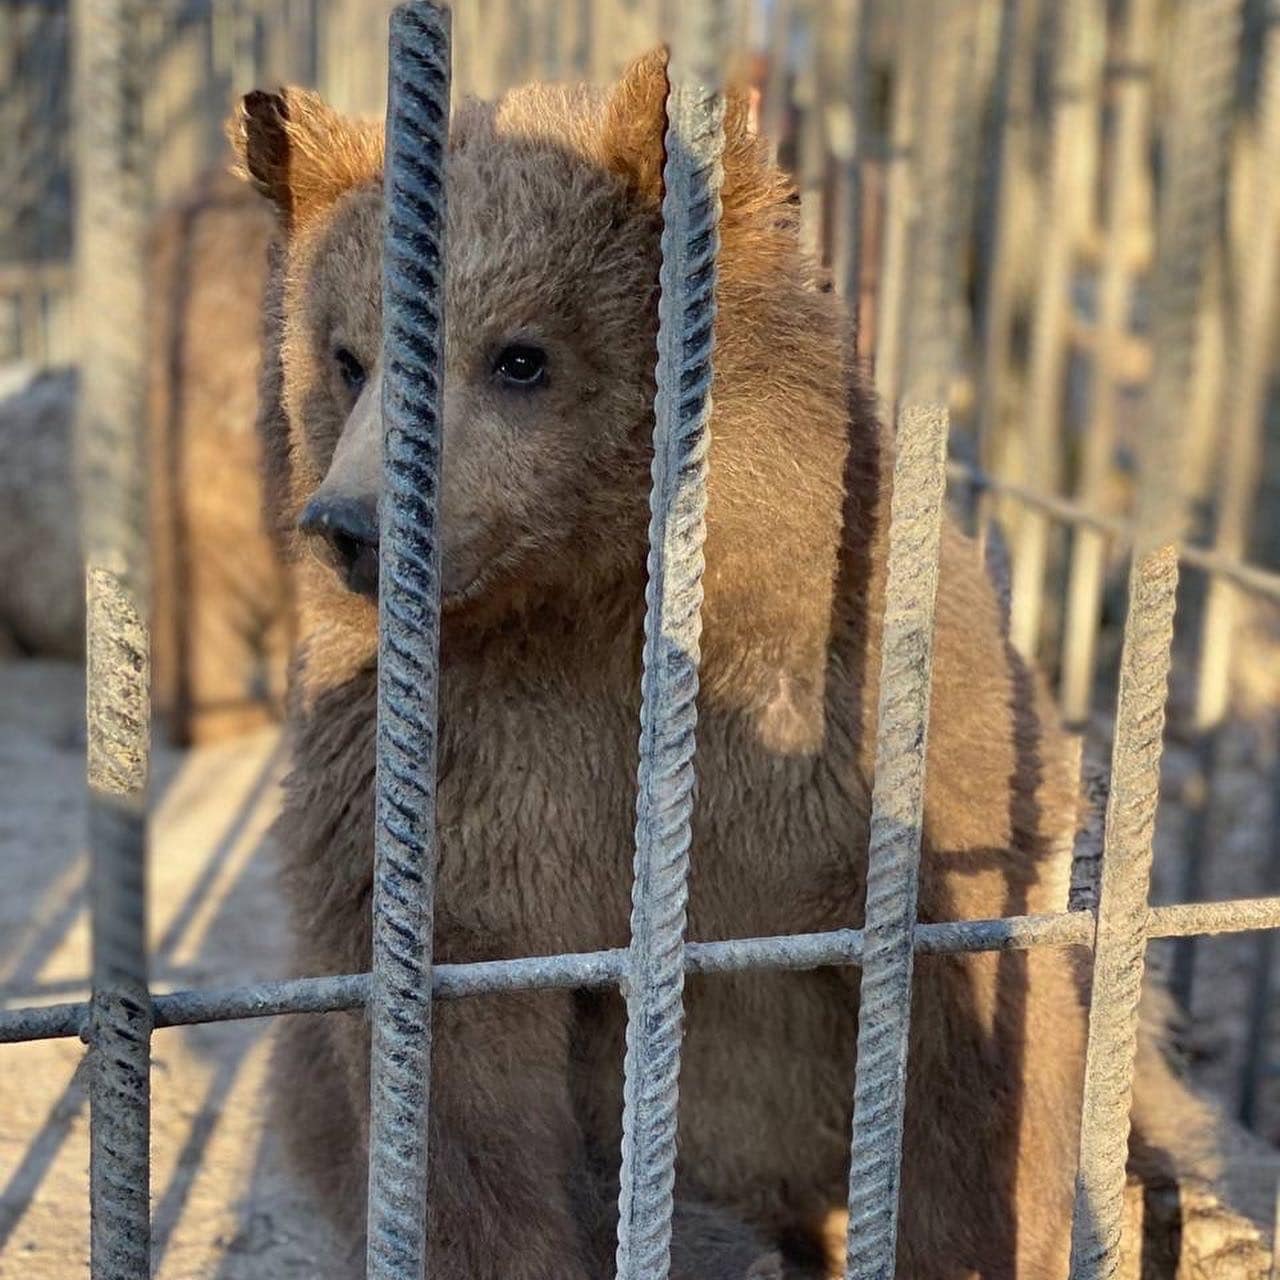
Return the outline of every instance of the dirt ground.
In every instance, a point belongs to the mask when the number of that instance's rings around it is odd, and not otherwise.
[[[334,1276],[321,1225],[280,1170],[260,1110],[269,1043],[267,1023],[244,1022],[160,1030],[154,1040],[152,1155],[155,1276],[170,1280],[282,1280],[287,1277]],[[268,732],[183,756],[158,748],[154,766],[150,928],[155,988],[164,990],[281,976],[282,925],[263,840],[275,803],[280,764],[276,733]],[[0,667],[0,863],[5,873],[0,899],[0,996],[9,1006],[85,998],[89,948],[83,820],[82,680],[75,667],[23,661]],[[60,1280],[86,1274],[88,1254],[88,1118],[78,1039],[0,1047],[0,1276],[5,1280]]]
[[[281,1280],[297,1276],[330,1280],[344,1270],[303,1195],[283,1173],[262,1116],[262,1089],[271,1032],[268,1023],[245,1022],[158,1031],[154,1039],[152,1193],[156,1276],[166,1280]],[[272,731],[182,755],[157,746],[154,768],[150,903],[154,985],[159,991],[282,976],[282,920],[265,839],[282,767],[277,734]],[[85,998],[89,950],[83,820],[82,678],[72,665],[27,661],[0,665],[0,855],[5,891],[0,896],[0,999],[9,1006]],[[0,1280],[60,1280],[85,1274],[88,1254],[88,1120],[78,1040],[0,1046]],[[1249,973],[1256,962],[1256,939],[1247,937],[1202,944],[1190,1043],[1195,1077],[1234,1107]],[[1208,896],[1258,892],[1258,852],[1266,846],[1265,791],[1257,780],[1275,746],[1244,736],[1230,747],[1225,818],[1232,855],[1215,870]],[[1190,765],[1175,746],[1167,763],[1156,893],[1174,898],[1185,811],[1179,799]],[[1256,1220],[1268,1217],[1280,1164],[1275,1148],[1240,1139],[1236,1183]],[[1264,1099],[1266,1124],[1275,1126],[1280,1106],[1272,1082]]]

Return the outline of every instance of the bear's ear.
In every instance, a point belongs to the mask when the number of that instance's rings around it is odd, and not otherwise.
[[[605,162],[612,170],[621,174],[632,188],[648,199],[660,202],[663,188],[662,174],[665,158],[666,104],[669,87],[667,47],[661,45],[638,58],[625,71],[611,93],[606,110],[603,135]],[[746,85],[732,76],[726,86],[724,176],[722,199],[732,202],[739,185],[756,186],[757,171],[766,165],[763,147],[751,130],[751,99]]]
[[[625,179],[629,187],[642,197],[656,203],[661,201],[665,155],[666,104],[669,88],[667,47],[657,46],[631,63],[611,91],[606,109],[603,130],[603,144],[605,164]]]
[[[288,87],[276,93],[254,91],[242,98],[226,129],[236,156],[235,172],[274,203],[286,230],[292,231],[335,201],[347,189],[379,179],[382,161],[381,135],[375,124],[341,117],[312,91]]]

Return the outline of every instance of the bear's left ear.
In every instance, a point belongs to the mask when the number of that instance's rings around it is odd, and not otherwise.
[[[645,198],[660,203],[663,190],[662,173],[665,157],[666,105],[669,88],[669,55],[666,46],[660,46],[639,57],[624,72],[609,96],[603,131],[604,159],[609,168],[623,176],[633,190]],[[750,96],[745,86],[731,79],[726,89],[724,175],[722,199],[731,201],[736,188],[745,182],[750,184],[756,170],[764,166],[764,153],[756,137],[750,132]]]
[[[227,133],[238,160],[234,170],[274,204],[288,233],[328,206],[352,187],[377,180],[381,172],[382,152],[380,132],[374,123],[349,119],[336,113],[313,91],[287,87],[276,93],[254,91],[244,96],[227,125]]]

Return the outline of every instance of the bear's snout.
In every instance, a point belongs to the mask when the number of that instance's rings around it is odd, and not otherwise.
[[[373,599],[377,598],[379,571],[379,531],[376,505],[371,501],[349,498],[317,496],[308,503],[299,518],[298,527],[308,537],[311,548],[321,562],[336,572],[351,591]]]

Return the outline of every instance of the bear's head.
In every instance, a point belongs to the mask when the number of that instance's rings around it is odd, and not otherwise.
[[[468,101],[453,111],[447,166],[447,273],[441,548],[446,627],[561,603],[578,612],[592,597],[641,597],[645,567],[652,432],[667,72],[663,51],[641,57],[610,90],[536,85],[510,92],[494,106]],[[248,94],[229,127],[242,174],[276,205],[284,235],[279,317],[281,423],[288,434],[289,480],[285,523],[296,522],[317,556],[301,558],[311,596],[327,592],[326,623],[341,615],[366,632],[373,623],[381,462],[381,353],[382,125],[342,118],[308,90]],[[761,405],[784,403],[789,379],[813,377],[812,331],[831,322],[829,301],[816,290],[799,253],[794,198],[748,125],[748,97],[734,92],[727,107],[716,391],[717,409],[737,397],[743,439],[752,439]],[[713,467],[763,487],[798,470],[793,441],[780,446],[752,441],[753,458],[734,461],[731,441]],[[760,538],[759,522],[744,507],[740,518]],[[739,505],[729,498],[722,523],[728,528]],[[730,326],[729,313],[758,319]]]

